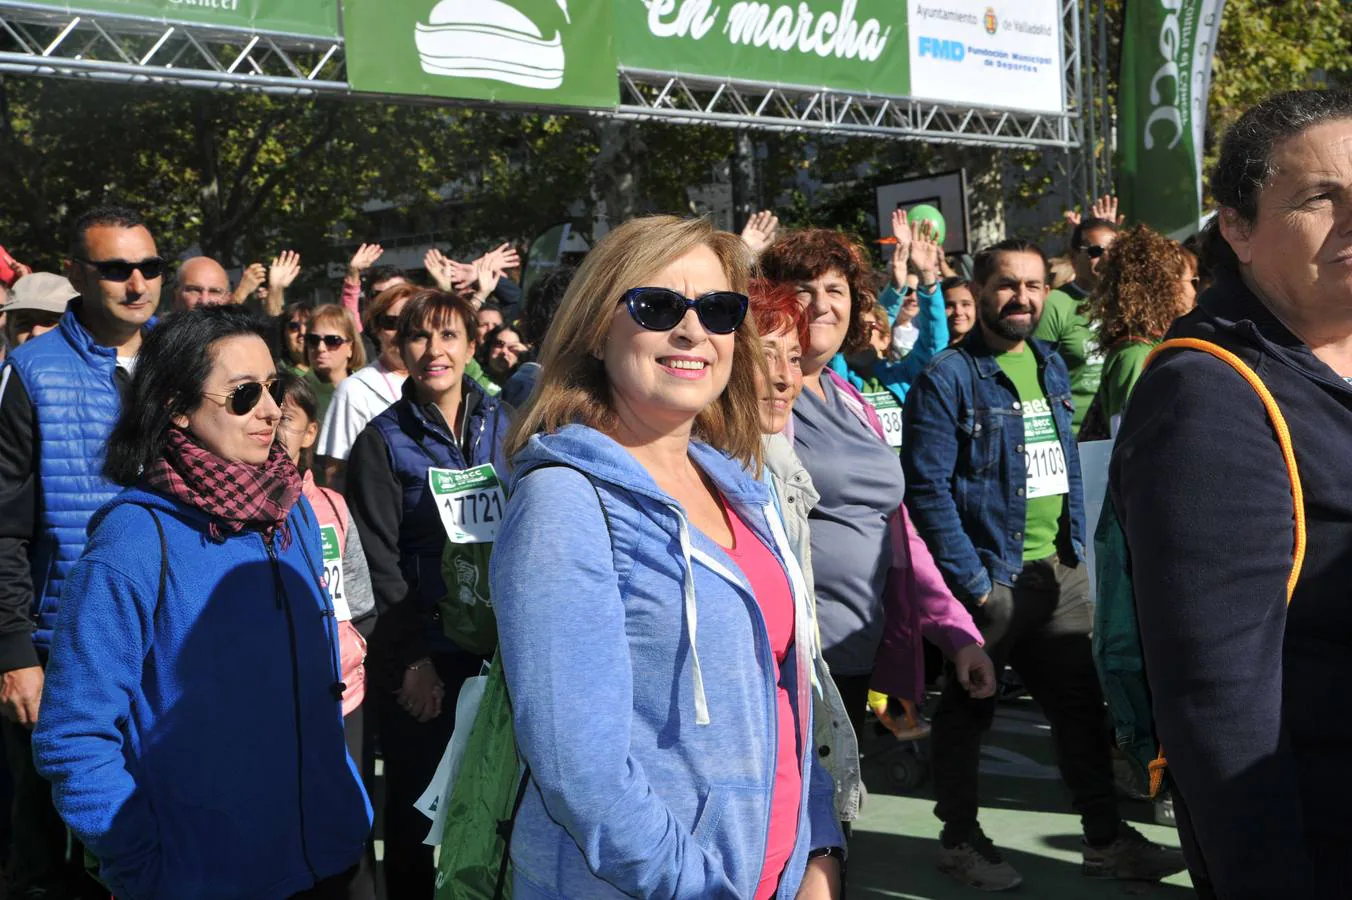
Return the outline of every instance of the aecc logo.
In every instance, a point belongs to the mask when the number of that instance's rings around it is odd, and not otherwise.
[[[922,36],[918,38],[918,55],[923,58],[928,57],[941,60],[960,62],[965,58],[966,52],[963,42]]]

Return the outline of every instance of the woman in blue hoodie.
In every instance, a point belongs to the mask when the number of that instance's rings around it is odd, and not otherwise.
[[[177,314],[146,337],[124,412],[108,442],[105,475],[126,488],[93,517],[85,550],[66,583],[33,747],[38,770],[51,782],[56,810],[100,863],[100,876],[120,900],[346,897],[370,832],[370,807],[344,743],[335,618],[322,581],[322,553],[315,515],[301,495],[301,477],[273,436],[281,414],[270,392],[276,369],[260,326],[250,316],[227,306]]]
[[[827,898],[837,896],[843,840],[833,812],[831,780],[811,750],[812,671],[819,654],[805,587],[766,487],[754,477],[761,455],[756,367],[763,364],[753,324],[745,320],[748,259],[740,241],[700,220],[654,217],[630,221],[602,239],[580,268],[542,350],[540,382],[511,435],[513,495],[495,545],[489,573],[518,745],[531,774],[511,845],[516,898]]]

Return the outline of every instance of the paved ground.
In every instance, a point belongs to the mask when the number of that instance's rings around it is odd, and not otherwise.
[[[1068,796],[1056,772],[1048,727],[1031,700],[1002,705],[983,753],[981,790],[983,830],[1006,852],[1007,859],[1024,875],[1024,884],[1011,894],[1054,900],[1142,897],[1183,900],[1194,896],[1186,872],[1157,885],[1090,880],[1080,875],[1079,820],[1070,810]],[[914,791],[902,794],[891,786],[884,761],[865,761],[865,780],[871,795],[856,827],[851,852],[849,900],[878,900],[897,897],[906,900],[944,900],[981,897],[983,893],[959,886],[934,869],[940,823],[932,815],[933,795],[929,781]],[[1177,831],[1153,824],[1151,804],[1123,800],[1122,814],[1151,839],[1177,847]]]

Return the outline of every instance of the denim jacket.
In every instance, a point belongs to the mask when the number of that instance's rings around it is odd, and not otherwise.
[[[1026,518],[1023,414],[1015,386],[1001,368],[977,327],[959,346],[938,354],[913,385],[905,408],[902,459],[907,484],[905,503],[952,591],[960,599],[971,604],[991,591],[994,582],[1011,586],[1023,567],[1024,527]],[[1069,484],[1068,507],[1063,509],[1057,548],[1083,562],[1086,531],[1080,465],[1072,424],[1074,409],[1067,370],[1061,358],[1043,341],[1029,340],[1065,455]],[[1068,513],[1070,545],[1065,544]]]

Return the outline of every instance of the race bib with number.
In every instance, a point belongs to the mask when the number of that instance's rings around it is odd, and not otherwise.
[[[454,543],[486,543],[494,541],[504,513],[505,500],[502,485],[491,463],[469,469],[460,470],[429,468],[429,484],[449,539]]]
[[[885,440],[890,447],[897,448],[902,447],[902,407],[893,394],[887,391],[862,394],[864,398],[876,412],[882,424]]]
[[[345,583],[342,565],[342,553],[337,527],[332,525],[323,525],[320,529],[322,541],[325,586],[329,592],[335,611],[336,619],[341,622],[351,620],[352,614],[345,595]]]
[[[1024,430],[1025,434],[1026,500],[1068,494],[1069,489],[1066,459],[1048,403],[1045,399],[1037,399],[1023,403]]]

